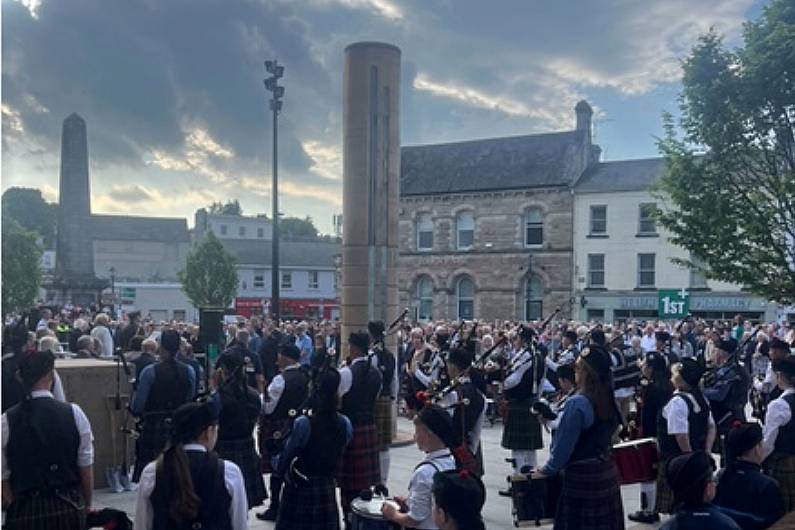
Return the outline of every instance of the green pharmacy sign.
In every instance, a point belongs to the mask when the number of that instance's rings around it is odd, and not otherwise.
[[[658,290],[658,317],[662,319],[677,319],[684,318],[689,312],[689,294],[685,288],[678,290]]]

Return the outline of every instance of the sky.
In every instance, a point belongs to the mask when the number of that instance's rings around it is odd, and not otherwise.
[[[397,44],[402,50],[401,125],[403,146],[574,129],[575,102],[585,98],[595,109],[594,135],[606,161],[657,156],[655,141],[662,133],[662,112],[676,112],[681,62],[701,34],[714,27],[730,46],[740,46],[743,21],[759,16],[763,0],[397,0],[2,0],[2,190],[12,186],[39,187],[47,200],[57,201],[61,123],[73,111],[87,121],[93,212],[98,213],[187,217],[191,226],[195,210],[216,201],[239,200],[246,215],[270,211],[272,123],[263,82],[265,59],[277,58],[285,67],[285,100],[279,124],[279,208],[288,216],[311,216],[322,232],[332,232],[332,215],[342,213],[342,75],[344,46],[369,39]]]

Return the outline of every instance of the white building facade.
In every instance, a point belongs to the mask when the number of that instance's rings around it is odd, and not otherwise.
[[[660,158],[599,163],[588,170],[575,186],[573,234],[574,246],[573,311],[578,319],[608,322],[625,319],[649,320],[658,318],[658,290],[684,290],[689,298],[689,308],[692,315],[710,320],[731,318],[738,314],[752,320],[775,320],[777,307],[735,285],[707,280],[703,274],[673,263],[672,258],[688,259],[687,251],[671,243],[665,230],[655,222],[651,214],[657,207],[664,207],[650,190],[665,171],[665,161]]]

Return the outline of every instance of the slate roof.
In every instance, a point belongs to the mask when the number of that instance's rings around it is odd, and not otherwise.
[[[341,243],[324,241],[291,241],[280,241],[279,254],[280,266],[334,268],[334,256],[342,253]],[[238,264],[255,265],[270,265],[272,261],[272,248],[270,240],[220,239],[224,248],[234,256]]]
[[[566,186],[571,184],[576,175],[572,175],[568,165],[578,156],[579,146],[584,143],[584,131],[570,131],[557,133],[486,139],[453,143],[402,147],[401,152],[401,196],[524,188]]]
[[[189,242],[189,237],[186,218],[165,218],[110,215],[91,215],[92,231],[91,238],[98,240],[156,241],[168,243]]]
[[[665,158],[650,158],[643,159],[604,162],[592,165],[584,173],[575,186],[575,191],[579,193],[584,192],[591,192],[596,193],[603,192],[646,191],[664,175],[666,168]]]

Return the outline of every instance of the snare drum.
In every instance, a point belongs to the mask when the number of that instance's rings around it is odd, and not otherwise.
[[[389,499],[379,498],[374,498],[368,501],[361,498],[357,498],[351,502],[351,530],[400,530],[400,526],[392,522],[385,519],[382,514],[381,510],[384,503],[389,503],[399,510],[398,504]]]
[[[543,522],[550,522],[554,517],[560,490],[558,477],[548,477],[540,479],[531,479],[527,474],[515,474],[510,477],[513,507],[512,511],[514,526],[521,527],[533,525],[538,526]]]
[[[618,471],[621,485],[643,482],[651,482],[657,480],[657,471],[656,466],[659,459],[656,442],[653,438],[634,440],[613,445],[613,453]]]

